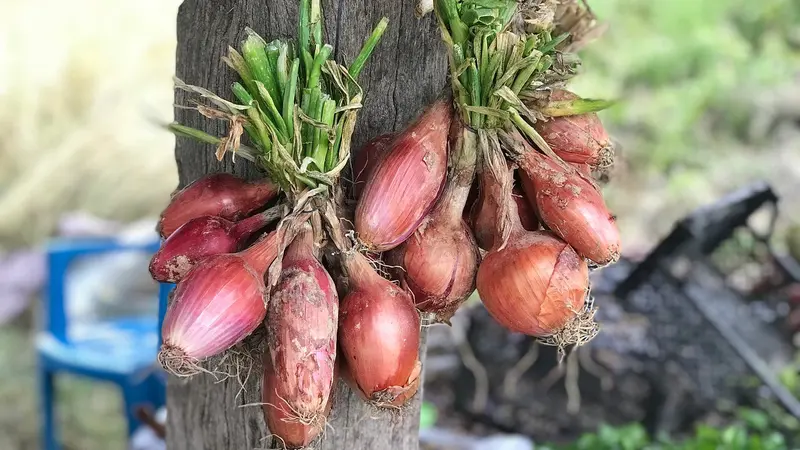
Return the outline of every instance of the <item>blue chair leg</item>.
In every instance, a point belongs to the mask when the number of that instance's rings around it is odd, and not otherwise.
[[[149,397],[152,403],[154,410],[160,408],[166,404],[166,385],[167,381],[164,372],[155,372],[149,376],[147,380],[149,391]]]
[[[125,414],[128,425],[128,433],[130,437],[141,424],[135,414],[135,410],[136,406],[149,405],[154,408],[150,393],[150,384],[147,379],[137,384],[122,385]]]
[[[59,443],[57,426],[55,418],[55,396],[54,373],[40,368],[39,372],[40,394],[41,398],[42,418],[41,439],[43,450],[57,450],[60,448]]]

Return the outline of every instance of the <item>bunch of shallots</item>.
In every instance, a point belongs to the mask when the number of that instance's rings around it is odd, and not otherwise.
[[[418,349],[421,323],[446,323],[475,290],[492,316],[505,327],[562,348],[585,343],[597,333],[593,307],[588,304],[590,267],[611,264],[620,257],[620,236],[593,176],[606,171],[614,159],[609,139],[595,113],[609,102],[583,99],[563,88],[578,63],[572,51],[590,28],[584,22],[590,15],[576,2],[520,2],[513,0],[435,0],[434,6],[450,56],[450,89],[399,132],[377,136],[351,159],[349,146],[363,95],[356,79],[387,25],[382,20],[349,68],[329,60],[333,48],[323,42],[320,0],[301,0],[298,40],[266,42],[249,29],[240,52],[232,48],[224,59],[241,77],[232,87],[236,103],[179,81],[177,87],[198,94],[212,104],[195,107],[205,116],[230,122],[230,134],[219,138],[177,123],[169,126],[177,134],[217,145],[217,156],[238,155],[257,163],[267,176],[251,183],[229,174],[208,175],[175,193],[158,226],[165,241],[149,267],[156,281],[178,283],[164,320],[159,361],[166,370],[181,377],[209,370],[203,362],[239,344],[264,325],[262,404],[269,430],[289,448],[307,447],[323,431],[339,375],[371,405],[388,408],[402,407],[419,389],[421,366]],[[559,34],[561,24],[571,24],[573,34]],[[340,175],[349,164],[352,170],[349,181]]]

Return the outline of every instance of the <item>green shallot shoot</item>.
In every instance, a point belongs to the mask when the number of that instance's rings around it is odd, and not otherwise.
[[[321,0],[300,0],[298,37],[296,41],[276,40],[268,42],[251,29],[245,29],[245,37],[238,50],[230,47],[223,61],[239,75],[239,80],[231,85],[234,103],[206,90],[177,81],[179,87],[204,96],[215,107],[197,106],[197,110],[207,117],[226,120],[231,124],[228,137],[215,137],[183,125],[171,124],[168,128],[175,134],[219,146],[217,155],[220,159],[229,150],[257,162],[285,192],[294,193],[334,184],[350,155],[350,138],[364,96],[357,80],[389,24],[385,17],[377,24],[358,55],[348,67],[331,60],[334,48],[323,42],[323,21]],[[243,152],[240,140],[244,133],[253,145]]]

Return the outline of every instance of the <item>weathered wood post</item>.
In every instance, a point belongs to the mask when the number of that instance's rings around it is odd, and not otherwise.
[[[334,45],[336,60],[350,62],[376,23],[384,16],[390,19],[389,28],[359,79],[366,93],[365,104],[360,115],[353,146],[354,150],[369,137],[400,128],[414,117],[437,96],[445,85],[446,61],[435,19],[430,16],[419,20],[414,15],[414,0],[325,0],[323,4],[326,22],[326,41]],[[244,36],[244,27],[250,27],[267,39],[296,36],[298,0],[185,0],[179,9],[176,75],[184,81],[221,93],[228,93],[236,74],[220,61],[229,45],[237,46]],[[233,378],[217,384],[211,376],[197,376],[187,381],[171,378],[168,389],[168,449],[173,450],[215,450],[268,448],[269,441],[261,440],[268,435],[260,407],[243,405],[260,402],[260,373],[250,375],[241,394],[239,382]],[[316,447],[325,450],[408,450],[418,448],[418,433],[420,397],[403,412],[377,414],[339,382],[329,428],[323,441]],[[181,187],[209,172],[227,171],[254,177],[257,169],[244,160],[217,162],[209,146],[179,138],[175,147]],[[178,108],[174,111],[179,122],[218,135],[224,135],[225,123],[206,120],[195,112]],[[186,105],[185,93],[177,91],[175,104]]]

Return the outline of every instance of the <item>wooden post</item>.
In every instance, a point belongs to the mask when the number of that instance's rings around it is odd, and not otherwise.
[[[350,63],[375,24],[384,16],[390,19],[389,27],[375,53],[359,77],[367,96],[356,129],[354,149],[373,136],[403,127],[436,98],[446,84],[446,56],[434,18],[416,19],[413,0],[325,0],[323,5],[326,22],[326,41],[333,44],[336,60]],[[236,47],[243,38],[244,27],[250,27],[267,39],[296,36],[298,0],[185,0],[179,9],[176,75],[188,83],[201,86],[228,97],[235,74],[220,60],[229,45]],[[256,372],[249,377],[242,392],[236,378],[217,383],[209,375],[198,375],[187,381],[171,378],[168,388],[168,411],[167,438],[169,450],[237,450],[269,448],[268,432],[259,406],[242,406],[260,402],[260,373]],[[334,407],[329,418],[330,425],[322,441],[313,448],[327,450],[408,450],[418,448],[418,433],[420,397],[402,412],[378,413],[368,407],[340,382],[336,390]],[[256,169],[244,160],[217,162],[210,146],[179,138],[175,146],[181,187],[207,173],[225,171],[253,177],[257,175]],[[225,133],[225,124],[201,118],[196,112],[176,108],[176,120],[219,136]],[[185,105],[188,98],[181,92],[176,92],[176,104]]]

